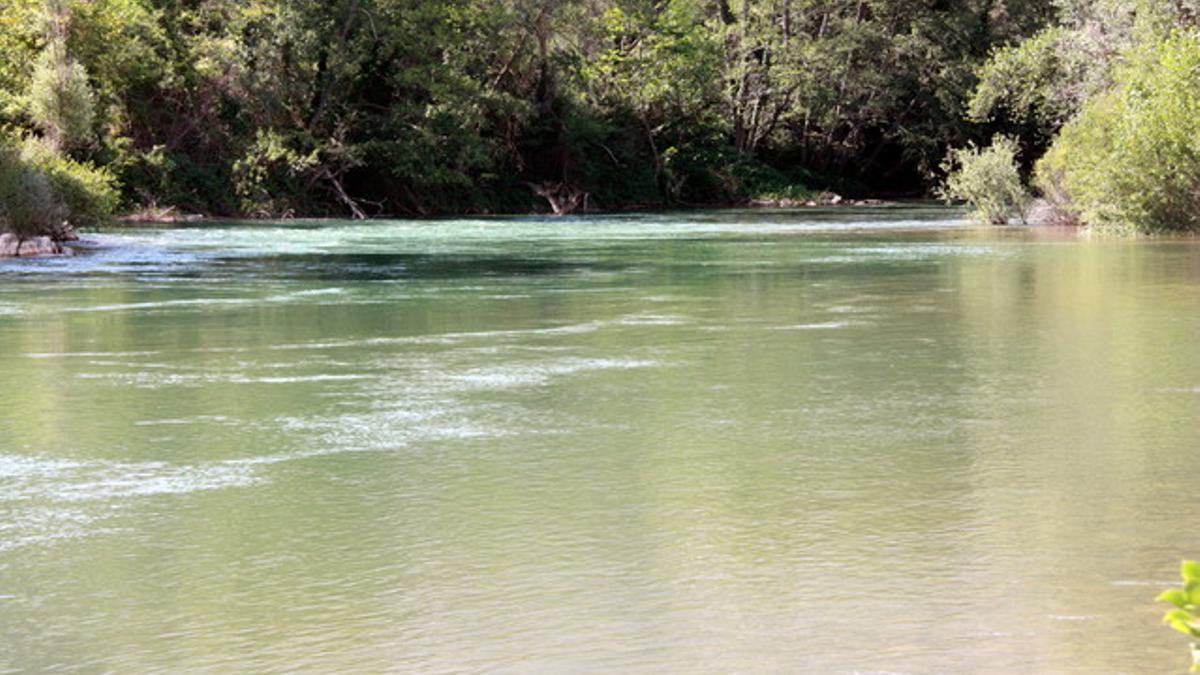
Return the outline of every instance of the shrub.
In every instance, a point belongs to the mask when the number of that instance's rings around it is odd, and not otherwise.
[[[105,224],[118,206],[120,195],[113,176],[107,169],[98,168],[89,163],[77,162],[59,155],[46,145],[36,139],[28,138],[22,145],[21,158],[47,177],[57,195],[64,204],[71,227],[79,228],[92,228]]]
[[[941,167],[946,174],[945,182],[938,190],[939,196],[948,201],[964,201],[973,209],[973,217],[983,222],[994,224],[1005,224],[1014,216],[1024,219],[1032,200],[1022,181],[1016,158],[1019,148],[1015,140],[1005,136],[996,136],[989,148],[979,148],[973,145],[951,151]]]
[[[1078,117],[1068,124],[1037,168],[1037,185],[1052,199],[1074,211],[1086,224],[1102,230],[1124,232],[1151,232],[1169,230],[1200,231],[1200,40],[1195,33],[1177,32],[1134,49],[1116,75],[1116,88],[1089,101]]]
[[[109,218],[118,201],[118,193],[108,172],[61,157],[36,139],[26,139],[20,147],[0,143],[0,229],[25,237],[43,235],[62,236],[65,222],[75,227],[93,227],[101,224]]]
[[[22,237],[29,237],[56,231],[61,225],[66,216],[66,208],[61,198],[56,194],[49,178],[43,173],[22,159],[16,149],[0,147],[0,231],[7,231]]]

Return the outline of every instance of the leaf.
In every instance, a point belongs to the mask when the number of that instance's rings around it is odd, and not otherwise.
[[[1189,602],[1189,594],[1180,589],[1170,589],[1161,593],[1155,600],[1157,602],[1168,602],[1173,604],[1180,609],[1185,609]]]
[[[1181,575],[1185,581],[1192,582],[1200,582],[1200,562],[1184,560],[1181,565]]]
[[[1192,637],[1200,637],[1197,630],[1192,626],[1196,618],[1190,613],[1181,609],[1176,609],[1167,613],[1163,618],[1163,622],[1179,632]]]

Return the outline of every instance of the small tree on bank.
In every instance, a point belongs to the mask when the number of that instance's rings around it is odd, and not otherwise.
[[[951,151],[940,167],[947,177],[937,191],[938,196],[948,201],[966,202],[972,209],[972,217],[984,223],[1006,225],[1013,216],[1024,220],[1032,200],[1022,181],[1016,159],[1019,149],[1016,139],[997,135],[990,146],[983,149],[973,145]]]
[[[92,125],[94,117],[94,98],[88,82],[85,67],[66,56],[65,44],[51,43],[41,54],[36,63],[29,95],[29,106],[30,114],[56,151],[63,152],[85,145],[92,140]]]
[[[70,0],[47,0],[45,10],[47,27],[46,46],[36,60],[28,95],[29,114],[56,152],[64,153],[93,141],[93,124],[95,117],[95,97],[88,80],[87,70],[69,54],[67,46],[71,14]]]

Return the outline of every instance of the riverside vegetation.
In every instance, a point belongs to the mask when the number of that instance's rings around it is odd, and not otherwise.
[[[1058,219],[1117,231],[1195,230],[1200,224],[1199,69],[1196,0],[969,0],[951,5],[883,0],[255,0],[0,0],[0,197],[4,228],[19,234],[63,231],[63,221],[84,227],[116,211],[175,209],[221,216],[303,216],[523,212],[810,201],[822,194],[917,196],[930,193],[956,167],[942,194],[971,200],[984,220],[1003,221],[1024,209],[1027,182],[1048,199]],[[997,153],[975,147],[998,135],[1010,139]]]
[[[1160,594],[1156,600],[1163,602],[1170,602],[1175,608],[1168,611],[1164,617],[1164,623],[1181,633],[1192,638],[1200,638],[1200,562],[1184,560],[1181,564],[1180,572],[1183,582],[1183,588],[1172,588]],[[1191,648],[1193,660],[1192,672],[1200,672],[1200,644],[1192,643]]]

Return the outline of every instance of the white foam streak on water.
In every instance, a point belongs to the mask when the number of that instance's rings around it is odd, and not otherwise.
[[[826,307],[825,311],[835,314],[860,314],[869,313],[878,309],[874,307],[846,304]]]
[[[189,426],[203,424],[237,424],[237,420],[231,417],[222,415],[214,415],[210,416],[203,415],[187,418],[146,420],[134,421],[134,426],[150,427],[151,426]]]
[[[780,331],[797,331],[820,330],[833,330],[858,325],[865,325],[858,322],[839,321],[837,322],[828,322],[800,324],[772,327],[771,330]]]
[[[255,301],[249,298],[202,298],[200,299],[191,299],[138,303],[131,303],[104,305],[97,305],[85,307],[70,307],[64,308],[60,311],[73,313],[82,312],[106,312],[151,309],[167,309],[179,307],[193,307],[244,306]]]
[[[845,264],[891,262],[908,262],[934,260],[939,258],[964,256],[975,257],[985,256],[992,257],[1006,255],[1010,252],[1000,246],[976,246],[960,244],[931,244],[906,246],[882,245],[848,248],[835,255],[822,256],[806,261],[815,264]]]
[[[176,465],[160,462],[70,462],[0,454],[0,552],[113,532],[105,524],[136,499],[183,495],[203,491],[249,487],[262,480],[246,467],[227,462],[212,462],[193,465]],[[102,509],[95,504],[106,504]]]
[[[151,462],[139,464],[118,464],[102,465],[89,475],[80,477],[74,482],[49,489],[39,490],[38,497],[67,502],[104,500],[166,495],[187,494],[192,492],[251,486],[261,480],[249,472],[228,463],[218,463],[190,466],[180,466]]]
[[[692,322],[689,318],[677,315],[639,314],[641,315],[631,315],[617,320],[617,324],[625,326],[683,326]]]
[[[201,298],[143,302],[91,305],[83,307],[61,307],[60,312],[79,313],[154,310],[166,310],[183,308],[216,309],[230,307],[258,306],[264,303],[291,303],[298,302],[311,303],[313,298],[330,298],[330,302],[345,302],[339,298],[347,293],[341,288],[329,288],[270,295],[265,297],[215,298]]]
[[[0,501],[9,511],[10,528],[18,530],[0,550],[48,543],[107,531],[108,516],[92,514],[86,519],[60,514],[80,513],[70,504],[108,501],[122,507],[132,500],[230,488],[247,488],[269,480],[258,468],[352,452],[393,451],[438,441],[495,438],[516,432],[497,424],[496,418],[476,419],[481,410],[460,400],[468,392],[544,386],[559,378],[592,372],[660,367],[662,362],[646,359],[544,358],[547,351],[570,350],[567,345],[534,349],[526,344],[512,347],[512,354],[530,351],[538,360],[502,366],[454,370],[455,355],[480,351],[472,346],[454,350],[453,345],[467,340],[541,336],[565,339],[593,332],[603,327],[677,325],[677,319],[650,315],[540,329],[454,333],[437,336],[432,342],[452,347],[433,355],[400,361],[372,359],[373,374],[322,373],[291,376],[260,376],[241,372],[219,373],[139,372],[135,368],[173,369],[171,364],[96,360],[95,356],[160,356],[158,351],[29,353],[29,359],[88,358],[91,365],[114,367],[114,372],[83,372],[76,378],[144,388],[197,387],[212,384],[263,384],[284,385],[344,382],[358,388],[357,395],[375,402],[373,412],[276,419],[279,430],[306,438],[308,448],[197,464],[57,461],[0,453]],[[229,415],[202,415],[185,418],[143,419],[132,426],[192,429],[205,424],[237,429],[243,423]],[[311,367],[309,360],[292,363],[237,362],[240,369]],[[354,342],[372,347],[394,344],[391,340]],[[500,416],[511,421],[521,414],[515,411]],[[294,349],[301,345],[278,345],[277,349]],[[29,532],[38,523],[45,525],[40,532]],[[495,353],[503,350],[494,344],[487,349]]]
[[[343,296],[347,294],[346,289],[335,287],[328,288],[314,289],[287,293],[270,296],[265,300],[272,302],[284,302],[304,298],[332,296]]]
[[[253,484],[257,479],[245,471],[218,462],[193,465],[178,465],[161,462],[66,462],[0,454],[0,503],[21,502],[78,502],[112,500],[153,495],[176,494],[231,487],[245,487]]]
[[[620,359],[569,359],[556,362],[473,369],[469,371],[445,376],[445,381],[467,388],[499,389],[515,387],[544,385],[555,377],[600,370],[623,370],[649,368],[662,365],[658,362],[650,360]]]
[[[0,454],[0,480],[12,478],[40,478],[57,476],[66,471],[80,467],[80,463],[62,460],[49,460],[17,455],[10,455]]]
[[[0,508],[0,549],[0,553],[17,550],[26,547],[51,544],[113,531],[97,524],[99,517],[84,509],[58,506],[52,507],[32,507],[9,513]]]
[[[92,373],[84,372],[75,376],[82,380],[109,380],[123,385],[146,388],[173,387],[177,386],[192,387],[221,383],[245,385],[268,384],[304,384],[334,382],[351,382],[375,379],[378,376],[367,374],[322,374],[287,376],[250,376],[239,374],[229,374],[225,375],[165,374],[153,372],[132,372]]]
[[[105,524],[133,499],[189,494],[200,491],[250,487],[260,479],[245,468],[227,463],[206,463],[195,465],[174,465],[161,462],[76,462],[0,454],[0,552],[112,532]],[[108,505],[100,510],[91,505],[100,503]]]
[[[349,382],[376,379],[376,375],[358,374],[319,374],[315,375],[295,376],[256,376],[233,375],[221,380],[234,384],[288,384],[330,382]]]
[[[153,356],[161,354],[161,351],[122,351],[110,352],[84,351],[82,352],[40,353],[29,353],[23,354],[24,357],[32,359],[55,359],[78,358],[115,358],[145,356]]]
[[[564,326],[525,329],[469,332],[457,332],[429,335],[386,338],[374,338],[355,340],[327,341],[273,345],[270,349],[280,351],[338,349],[403,345],[450,345],[471,340],[488,340],[498,338],[511,338],[545,336],[572,335],[591,333],[603,327],[606,322],[589,322]]]

